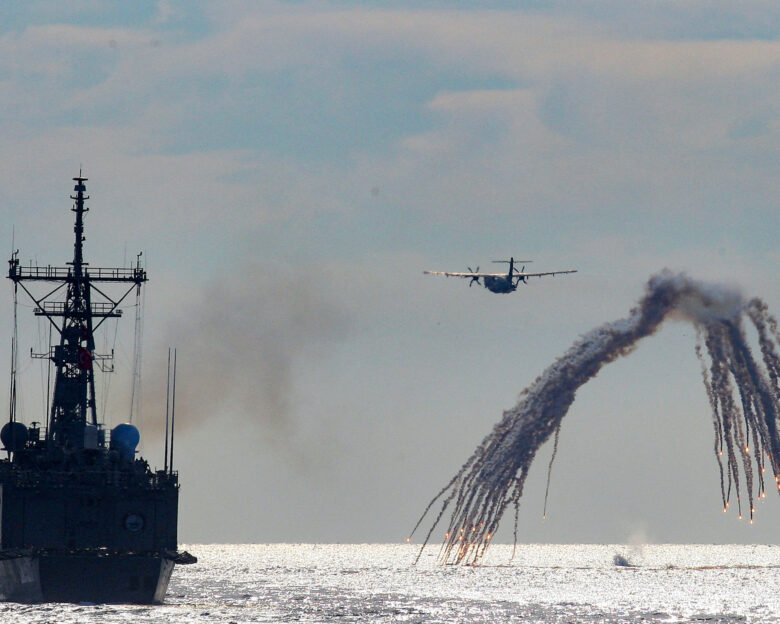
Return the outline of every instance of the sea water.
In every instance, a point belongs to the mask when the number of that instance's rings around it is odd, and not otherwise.
[[[176,567],[164,605],[155,606],[68,604],[17,605],[0,603],[0,621],[4,624],[111,622],[156,623],[182,622],[187,624],[265,622],[347,623],[355,622],[464,623],[537,622],[541,623],[780,622],[780,546],[680,545],[518,545],[513,558],[511,545],[493,544],[482,566],[442,566],[437,563],[438,548],[427,547],[415,566],[419,547],[413,544],[375,545],[272,544],[268,545],[189,545],[185,547],[200,559],[196,565]]]

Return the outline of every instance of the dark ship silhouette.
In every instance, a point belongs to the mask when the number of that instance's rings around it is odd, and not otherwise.
[[[14,303],[20,287],[35,303],[34,314],[49,320],[55,338],[47,353],[30,355],[49,360],[54,376],[53,390],[45,427],[36,422],[27,426],[16,419],[16,335],[13,344],[10,418],[0,432],[0,440],[9,457],[0,461],[0,599],[10,601],[154,603],[162,602],[175,563],[195,563],[195,557],[177,550],[178,474],[172,468],[173,430],[171,426],[171,460],[168,464],[169,439],[166,414],[165,470],[151,471],[147,462],[135,456],[140,433],[132,424],[119,424],[108,433],[98,420],[95,392],[95,368],[112,371],[112,355],[96,354],[94,332],[106,319],[121,316],[120,304],[134,289],[137,297],[148,277],[139,260],[130,268],[91,268],[83,258],[86,179],[79,174],[74,190],[75,239],[73,260],[64,267],[22,266],[15,251],[10,259],[8,278],[14,282]],[[48,294],[34,295],[34,282],[45,283]],[[107,295],[112,286],[125,292],[117,298]],[[64,300],[52,300],[55,293],[65,294]]]

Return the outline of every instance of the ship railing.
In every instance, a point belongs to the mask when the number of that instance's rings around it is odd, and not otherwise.
[[[44,266],[22,266],[12,263],[9,273],[9,277],[13,278],[49,280],[62,280],[67,279],[71,276],[72,270],[67,267],[55,267],[50,265]]]
[[[40,266],[34,265],[22,266],[17,263],[12,262],[9,271],[9,278],[21,280],[65,281],[73,278],[73,272],[71,267],[51,266]],[[140,282],[148,281],[145,269],[134,267],[102,267],[88,268],[85,262],[84,275],[93,281]]]
[[[74,317],[84,317],[88,315],[84,312],[77,313],[67,307],[67,301],[45,301],[40,308],[35,308],[34,314],[40,316],[63,316],[67,313]],[[117,309],[115,304],[108,302],[91,302],[90,307],[90,315],[93,317],[120,317],[122,314],[122,310]]]
[[[73,470],[24,470],[16,471],[4,477],[4,482],[10,484],[11,478],[17,487],[28,487],[47,486],[62,487],[68,485],[109,485],[117,487],[141,487],[155,489],[161,489],[178,485],[178,473],[161,471],[144,473],[136,473],[118,470],[90,470],[77,469]]]

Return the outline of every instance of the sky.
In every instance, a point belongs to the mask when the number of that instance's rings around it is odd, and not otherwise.
[[[90,195],[84,254],[94,267],[128,265],[140,250],[150,277],[141,306],[143,328],[141,450],[153,466],[161,467],[167,350],[178,348],[176,459],[181,481],[179,539],[184,543],[402,542],[428,503],[529,384],[585,331],[628,314],[651,275],[667,267],[704,280],[736,285],[780,314],[778,227],[780,223],[780,6],[770,1],[544,2],[219,2],[163,0],[117,4],[88,0],[61,3],[36,0],[4,6],[0,35],[0,238],[26,262],[60,265],[72,258],[71,178],[83,171]],[[519,541],[551,543],[773,543],[780,507],[776,498],[760,504],[753,526],[722,510],[711,415],[694,351],[695,329],[671,320],[630,355],[609,365],[581,389],[563,424],[545,521],[542,512],[551,442],[544,446],[530,471],[520,513]],[[423,269],[461,271],[511,256],[534,259],[528,270],[578,269],[576,274],[536,279],[510,295],[497,295],[459,280],[423,275]],[[103,344],[118,355],[101,416],[108,427],[127,420],[135,309],[132,295],[117,329],[110,325]],[[21,419],[37,420],[44,411],[40,361],[26,358],[29,348],[40,349],[46,334],[20,299]],[[0,332],[12,333],[11,284]],[[510,517],[496,539],[511,540]]]

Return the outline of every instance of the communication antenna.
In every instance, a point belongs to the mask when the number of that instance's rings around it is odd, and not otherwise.
[[[50,426],[50,412],[48,409],[50,402],[51,389],[52,385],[51,378],[52,368],[51,361],[47,361],[47,379],[46,402],[47,409],[44,415],[47,429],[47,432]],[[49,325],[48,344],[50,350],[52,343],[52,326],[50,323]]]
[[[169,432],[169,418],[170,396],[171,365],[171,347],[168,348],[167,373],[166,398],[165,431],[164,465],[164,471],[168,473]]]
[[[138,424],[141,425],[141,399],[142,395],[141,378],[142,352],[143,326],[142,308],[143,300],[140,284],[136,288],[135,322],[134,335],[134,350],[131,394],[130,415],[130,423],[132,424],[136,415],[138,416]],[[142,251],[137,254],[136,271],[140,271],[141,266],[140,260],[143,253]]]
[[[15,410],[16,400],[15,373],[16,351],[16,341],[15,337],[12,337],[11,354],[11,371],[10,388],[9,421],[14,423],[15,419]]]
[[[9,413],[9,422],[16,422],[17,398],[17,380],[18,358],[18,286],[14,283],[13,298],[13,328],[11,352],[11,374],[9,400],[10,398]],[[18,250],[12,253],[12,262],[18,257]]]
[[[174,347],[173,352],[174,359],[173,364],[173,378],[172,391],[171,414],[171,431],[170,454],[170,473],[173,473],[174,442],[175,428],[175,410],[176,388],[176,377],[177,355],[177,351]]]

